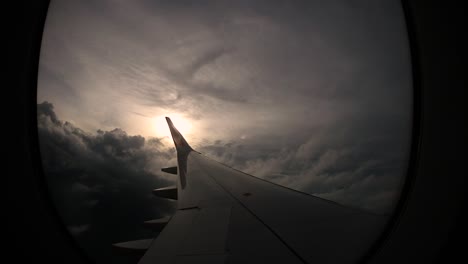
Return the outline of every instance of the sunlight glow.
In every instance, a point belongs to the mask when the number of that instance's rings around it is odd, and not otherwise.
[[[154,127],[156,135],[154,136],[161,137],[167,137],[170,139],[172,138],[170,132],[168,125],[165,118],[166,116],[170,118],[172,121],[174,125],[184,137],[185,137],[190,134],[190,133],[192,129],[192,125],[190,121],[179,114],[166,114],[168,115],[160,116],[154,118]]]

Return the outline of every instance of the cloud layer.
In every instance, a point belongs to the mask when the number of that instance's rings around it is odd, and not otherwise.
[[[38,117],[43,159],[51,191],[66,222],[80,239],[89,241],[99,232],[106,232],[100,237],[137,239],[146,234],[144,230],[130,231],[147,217],[157,217],[173,210],[170,204],[150,198],[150,189],[169,184],[174,179],[158,173],[160,168],[176,163],[173,147],[159,132],[167,127],[155,127],[155,120],[163,116],[179,115],[191,122],[192,131],[184,135],[195,149],[238,169],[283,185],[348,205],[385,213],[392,210],[406,173],[412,122],[412,85],[410,53],[401,2],[392,0],[322,1],[301,0],[278,3],[270,1],[208,1],[200,2],[155,0],[123,1],[119,0],[87,1],[63,1],[51,2],[44,32],[38,80]],[[114,228],[121,228],[122,232],[112,233]]]
[[[38,130],[44,170],[51,195],[64,222],[83,247],[98,260],[106,261],[117,257],[106,247],[116,242],[150,237],[154,235],[141,227],[143,221],[171,214],[174,210],[174,203],[152,197],[151,189],[171,185],[175,178],[160,172],[160,168],[176,164],[174,147],[168,147],[158,138],[147,139],[141,136],[132,136],[118,128],[108,131],[98,130],[94,133],[88,133],[68,122],[61,121],[55,114],[52,103],[44,102],[38,105]],[[281,139],[254,137],[227,142],[222,140],[208,141],[197,150],[235,168],[270,181],[344,204],[380,213],[390,213],[397,199],[406,170],[409,142],[400,141],[404,136],[398,137],[387,132],[392,129],[383,124],[376,130],[376,123],[368,124],[364,122],[348,130],[341,130],[339,125],[322,130],[306,140],[293,145],[281,146]]]
[[[123,128],[129,133],[152,137],[155,131],[148,124],[153,117],[175,112],[197,122],[193,139],[198,143],[213,134],[212,140],[234,138],[244,134],[262,133],[290,135],[299,130],[310,131],[317,127],[345,121],[371,112],[404,116],[411,110],[411,74],[409,51],[402,10],[398,1],[374,1],[360,0],[350,4],[345,1],[294,1],[275,5],[268,1],[208,1],[196,4],[168,1],[93,1],[73,2],[63,1],[52,3],[46,23],[40,63],[38,101],[51,100],[64,118],[87,130]]]
[[[401,187],[405,178],[409,153],[409,134],[395,134],[398,130],[384,125],[375,127],[377,120],[366,120],[369,124],[356,124],[352,127],[345,129],[339,124],[324,128],[303,141],[293,144],[282,145],[282,138],[269,137],[267,142],[263,137],[253,137],[246,140],[231,141],[227,142],[219,140],[199,148],[199,151],[240,170],[277,183],[350,206],[357,207],[380,213],[390,213],[399,196]]]

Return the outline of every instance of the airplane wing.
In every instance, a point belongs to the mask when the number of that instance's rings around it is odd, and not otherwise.
[[[163,229],[158,236],[152,240],[141,240],[115,244],[123,248],[133,248],[146,250],[138,264],[172,263],[355,263],[367,252],[382,230],[387,219],[383,216],[348,207],[311,195],[287,188],[236,170],[211,159],[192,149],[170,120],[166,117],[177,151],[178,167],[162,170],[178,175],[177,186],[157,189],[152,192],[156,195],[165,198],[177,199],[177,210],[173,217],[149,221],[145,223]]]

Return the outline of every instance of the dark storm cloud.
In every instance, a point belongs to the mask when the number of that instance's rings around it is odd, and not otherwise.
[[[53,124],[60,125],[61,123],[58,119],[53,109],[53,105],[51,103],[47,102],[43,102],[42,104],[38,104],[37,106],[37,110],[38,116],[39,117],[41,121],[45,118],[49,119]]]
[[[85,248],[98,259],[109,257],[111,244],[128,240],[151,237],[155,234],[142,228],[143,221],[164,216],[173,212],[174,208],[171,202],[152,197],[151,190],[155,188],[162,187],[172,184],[175,180],[169,176],[164,177],[158,173],[161,167],[174,164],[174,150],[165,148],[157,138],[147,140],[140,136],[131,136],[121,129],[115,129],[111,131],[99,131],[95,134],[87,133],[68,122],[64,122],[58,119],[51,103],[45,102],[38,104],[38,124],[41,155],[47,182],[54,202],[64,222]]]

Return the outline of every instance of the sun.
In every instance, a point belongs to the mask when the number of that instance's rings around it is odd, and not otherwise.
[[[179,114],[169,114],[160,116],[154,118],[154,127],[156,136],[161,137],[167,137],[171,138],[171,136],[169,128],[167,122],[165,118],[166,116],[170,118],[177,129],[183,136],[190,134],[192,129],[192,125],[190,121]]]

